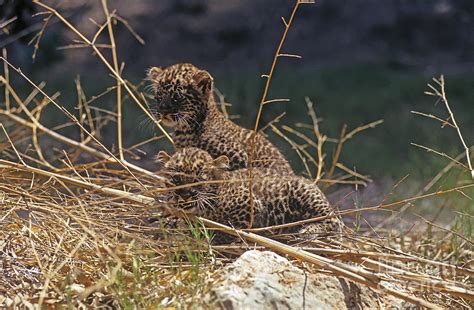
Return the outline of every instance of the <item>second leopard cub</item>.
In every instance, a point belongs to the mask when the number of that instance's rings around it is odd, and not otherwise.
[[[310,218],[334,214],[334,210],[327,199],[317,186],[307,179],[295,176],[282,177],[267,169],[253,169],[252,196],[249,189],[249,177],[247,169],[232,171],[227,170],[229,162],[225,155],[214,159],[205,151],[192,147],[180,150],[171,156],[162,151],[158,155],[158,159],[163,165],[161,172],[169,181],[169,189],[164,200],[171,204],[176,204],[179,208],[205,218],[238,228],[249,228],[251,221],[251,199],[253,199],[254,214],[252,227],[263,227],[289,223]],[[341,222],[336,216],[319,222],[312,223],[297,228],[297,232],[311,236],[321,233],[339,233],[341,228]],[[295,232],[294,228],[287,232]]]
[[[213,79],[207,71],[201,70],[190,64],[177,64],[163,69],[156,67],[151,68],[148,73],[148,79],[156,102],[150,106],[150,110],[167,126],[174,128],[173,138],[175,147],[179,149],[186,147],[197,147],[206,151],[214,158],[225,154],[230,160],[229,166],[230,170],[250,167],[250,146],[252,142],[253,131],[241,127],[226,118],[217,108],[213,93]],[[255,146],[253,156],[252,167],[265,168],[270,168],[282,174],[293,174],[293,170],[287,161],[277,148],[273,145],[261,134],[257,134],[255,138]]]

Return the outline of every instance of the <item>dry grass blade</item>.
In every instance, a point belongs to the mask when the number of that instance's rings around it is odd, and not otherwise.
[[[2,29],[6,27],[10,24],[17,20],[19,18],[16,16],[14,16],[6,20],[1,22],[0,25],[0,29]]]
[[[123,148],[122,127],[122,88],[121,83],[119,79],[117,79],[116,90],[117,120],[117,132],[118,146],[119,156],[120,160],[124,160]],[[113,23],[113,18],[110,13],[108,7],[107,0],[102,0],[102,5],[107,21],[107,25],[109,36],[111,46],[114,71],[121,75],[121,71],[119,67],[118,62],[117,49],[115,41],[115,34],[114,36],[112,21]]]
[[[313,102],[307,97],[305,98],[307,105],[309,114],[311,118],[313,125],[314,134],[317,142],[317,148],[316,146],[318,162],[315,180],[316,182],[320,180],[323,175],[324,161],[323,151],[322,149],[327,137],[321,134],[319,127],[319,122],[315,111],[313,107]]]
[[[432,152],[438,155],[446,158],[458,165],[466,169],[469,169],[469,167],[455,159],[446,154],[447,153],[440,152],[428,147],[414,143],[411,143],[411,145],[418,147],[427,151],[428,152]]]
[[[7,64],[5,60],[3,63],[4,72],[4,76],[3,81],[6,85],[9,85],[9,69]],[[7,110],[11,109],[10,108],[10,100],[9,87],[5,87],[5,105]],[[4,59],[8,59],[7,52],[6,48],[2,49],[2,55]]]
[[[300,4],[301,4],[300,0],[296,0],[295,5],[288,21],[287,21],[282,17],[284,25],[284,31],[281,38],[280,42],[276,50],[270,69],[268,74],[263,75],[266,79],[266,81],[262,97],[260,101],[259,107],[252,136],[250,141],[249,164],[250,162],[249,176],[250,180],[249,185],[251,201],[250,210],[251,208],[251,220],[249,226],[250,229],[253,225],[254,209],[252,195],[252,163],[254,158],[255,150],[255,140],[258,130],[259,124],[263,109],[263,107],[267,101],[267,96],[276,65],[288,32],[290,28],[296,13]]]

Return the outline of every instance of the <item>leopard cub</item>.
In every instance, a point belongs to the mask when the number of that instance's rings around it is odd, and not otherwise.
[[[168,186],[169,190],[162,199],[182,209],[195,215],[237,228],[249,228],[253,221],[252,227],[264,227],[289,223],[310,218],[331,215],[335,214],[335,210],[321,191],[311,180],[296,176],[287,176],[283,178],[270,169],[252,169],[252,194],[249,189],[249,169],[242,169],[228,172],[229,159],[224,155],[214,159],[206,152],[197,148],[191,147],[179,150],[171,156],[162,151],[158,154],[157,158],[163,165],[161,173],[169,182]],[[341,221],[336,217],[331,217],[319,222],[316,222],[292,229],[283,230],[286,232],[297,232],[311,237],[320,234],[339,233],[342,226]],[[253,205],[254,212],[252,221],[251,205]]]
[[[272,169],[283,175],[294,173],[289,163],[280,151],[260,133],[253,135],[253,131],[239,126],[225,117],[218,109],[213,95],[214,85],[212,76],[206,71],[198,68],[191,64],[184,63],[173,65],[164,69],[156,67],[151,68],[148,72],[148,78],[153,95],[155,99],[150,106],[150,111],[166,126],[173,128],[173,136],[174,146],[178,149],[189,147],[195,147],[205,150],[214,158],[225,154],[229,159],[229,169],[233,170],[252,167]],[[251,153],[250,145],[254,146],[252,158]]]

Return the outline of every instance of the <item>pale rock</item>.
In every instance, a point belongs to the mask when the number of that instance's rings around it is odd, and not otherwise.
[[[285,258],[269,251],[253,251],[246,252],[233,263],[227,266],[218,272],[218,277],[206,297],[207,302],[217,308],[226,309],[370,309],[396,306],[401,307],[401,301],[383,298],[369,288],[350,282],[343,278],[321,274],[310,274],[294,266]]]

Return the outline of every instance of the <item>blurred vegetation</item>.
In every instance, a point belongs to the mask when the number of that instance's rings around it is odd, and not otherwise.
[[[385,122],[373,129],[366,130],[347,142],[342,153],[342,162],[349,167],[368,174],[375,179],[399,179],[409,174],[411,179],[425,179],[435,174],[448,162],[442,157],[410,145],[416,143],[455,156],[463,151],[453,128],[441,128],[441,124],[434,120],[412,114],[411,111],[431,113],[445,119],[447,115],[444,105],[436,103],[436,98],[425,95],[426,84],[431,82],[431,78],[412,68],[390,64],[355,64],[329,68],[310,68],[298,69],[282,66],[276,73],[268,98],[289,98],[290,102],[265,105],[262,126],[283,112],[288,112],[279,124],[311,123],[305,101],[306,95],[314,102],[317,115],[322,119],[321,130],[330,137],[337,138],[343,125],[348,124],[348,130],[382,118]],[[229,110],[231,115],[239,115],[234,121],[248,128],[253,127],[264,81],[260,76],[264,69],[260,68],[261,72],[249,70],[214,73],[216,86],[225,96],[225,101],[232,104]],[[474,98],[474,74],[446,75],[448,97],[468,144],[473,140],[474,120],[471,115]],[[124,112],[124,143],[129,146],[158,134],[153,125],[147,123],[145,115],[130,101],[125,101]],[[77,99],[72,77],[54,81],[46,86],[51,94],[58,90],[62,91],[59,101],[72,111]],[[96,79],[96,76],[83,76],[81,82],[87,97],[97,95],[113,84],[113,80]],[[284,140],[267,130],[272,141],[279,145],[299,171],[303,170],[302,163],[296,154]],[[101,132],[102,140],[111,146],[116,140],[115,126],[110,124]],[[93,104],[98,107],[115,110],[115,98],[112,94],[104,96]],[[64,121],[58,117],[58,111],[43,112],[43,121],[51,127]],[[170,149],[169,143],[164,140],[145,147],[151,157],[157,150],[164,147]],[[335,144],[326,142],[328,156],[332,155]],[[128,78],[138,84],[143,77]],[[65,129],[71,134],[78,134],[77,129]]]
[[[354,167],[377,178],[385,177],[398,178],[410,173],[413,177],[425,177],[437,172],[445,164],[446,160],[411,146],[411,142],[418,143],[455,156],[462,151],[460,143],[456,138],[455,132],[450,128],[442,128],[439,122],[412,114],[413,110],[428,113],[432,113],[444,119],[447,115],[444,105],[436,105],[436,99],[423,93],[432,79],[408,67],[380,64],[356,64],[324,69],[308,68],[296,72],[292,70],[279,70],[272,85],[271,98],[289,98],[291,103],[277,103],[273,106],[267,106],[263,121],[269,121],[283,111],[288,110],[283,122],[292,125],[297,122],[310,123],[304,98],[308,96],[315,104],[316,111],[323,120],[321,127],[324,132],[332,137],[337,138],[343,125],[347,124],[349,129],[380,119],[384,120],[383,124],[360,134],[348,142],[343,153],[343,161],[350,167]],[[234,76],[227,79],[217,77],[217,85],[226,95],[227,100],[234,104],[231,110],[234,114],[247,115],[238,122],[246,126],[253,125],[255,112],[261,89],[258,85],[258,73],[254,72]],[[447,94],[459,123],[466,134],[466,139],[474,139],[470,134],[474,128],[474,120],[471,115],[474,98],[474,74],[447,76]],[[292,154],[294,163],[298,161],[294,153],[287,148],[286,154]]]

